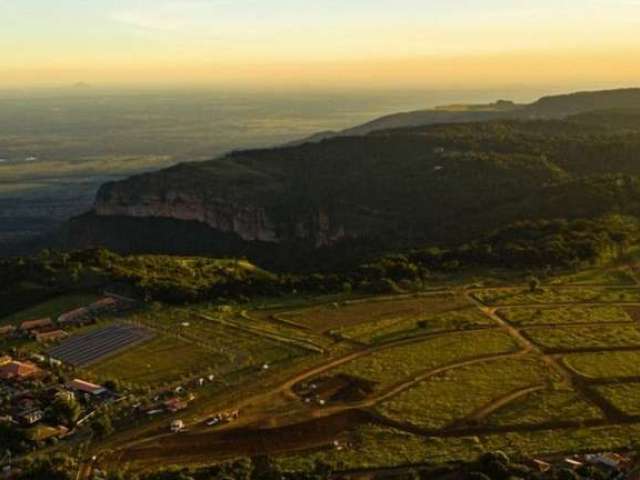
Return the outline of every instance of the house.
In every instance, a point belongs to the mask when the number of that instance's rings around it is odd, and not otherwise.
[[[0,367],[0,379],[7,380],[22,380],[32,378],[40,375],[42,371],[37,366],[30,362],[12,361]]]
[[[40,319],[28,321],[24,321],[20,326],[20,330],[24,332],[30,332],[42,329],[53,327],[53,321],[49,318],[44,318]]]
[[[32,425],[40,421],[44,416],[44,412],[39,409],[32,409],[34,410],[29,410],[19,414],[17,417],[20,423],[27,426]]]
[[[11,325],[8,325],[0,327],[0,337],[6,337],[10,335],[16,330],[15,326]]]
[[[87,321],[91,321],[92,319],[91,313],[89,309],[85,307],[81,307],[62,314],[58,318],[57,320],[59,324],[81,324]]]
[[[95,314],[99,314],[113,312],[117,312],[123,310],[125,306],[123,302],[113,297],[105,297],[91,304],[88,308],[91,312]]]
[[[171,413],[175,413],[182,410],[187,409],[188,403],[178,398],[172,398],[164,402],[165,409]]]
[[[53,330],[45,332],[35,332],[35,338],[37,342],[44,343],[53,342],[67,337],[67,333],[63,330],[57,329],[58,330]]]
[[[88,394],[94,396],[99,396],[107,392],[107,389],[99,385],[94,384],[80,379],[75,379],[66,385],[68,389],[79,392]]]

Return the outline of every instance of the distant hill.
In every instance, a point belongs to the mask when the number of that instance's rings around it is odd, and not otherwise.
[[[428,244],[457,245],[525,219],[591,219],[614,214],[640,215],[640,110],[608,110],[579,113],[590,105],[618,106],[620,102],[640,106],[640,89],[546,98],[530,106],[505,108],[501,111],[419,112],[388,117],[351,130],[351,135],[271,149],[239,151],[209,162],[189,163],[102,186],[97,196],[95,211],[69,222],[60,238],[65,247],[104,246],[127,252],[186,253],[247,256],[269,266],[281,264],[310,265]],[[458,114],[473,118],[474,122],[452,123]],[[509,114],[518,118],[496,119],[495,114]],[[408,121],[427,124],[406,128]],[[539,118],[542,112],[550,112],[552,118]],[[398,128],[378,130],[381,125]],[[442,123],[432,124],[437,117]]]
[[[337,132],[322,132],[295,143],[299,144],[309,141],[319,141],[337,136],[365,135],[374,131],[434,124],[476,122],[503,119],[562,118],[581,113],[597,110],[624,108],[640,108],[640,89],[619,89],[613,90],[577,93],[544,97],[533,103],[524,105],[502,100],[486,105],[451,105],[440,107],[430,110],[422,110],[392,114],[374,120],[361,125]]]
[[[598,110],[640,108],[640,88],[630,88],[593,92],[580,92],[567,95],[560,95],[544,97],[525,108],[529,114],[547,117],[564,117],[575,114]]]

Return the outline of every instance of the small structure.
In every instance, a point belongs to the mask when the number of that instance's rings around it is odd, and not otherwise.
[[[30,333],[31,332],[38,331],[42,329],[54,327],[51,318],[43,318],[41,319],[26,321],[22,322],[20,326],[21,331]]]
[[[33,409],[20,413],[17,417],[20,423],[27,426],[33,425],[39,422],[44,416],[44,412],[39,409]]]
[[[113,297],[105,297],[89,305],[88,309],[92,312],[96,314],[104,313],[109,312],[117,312],[120,308],[121,302]]]
[[[181,420],[175,420],[171,422],[170,427],[171,432],[175,433],[183,431],[185,426],[183,421]]]
[[[532,461],[534,465],[540,472],[545,473],[551,470],[552,466],[551,464],[545,461],[538,459],[533,459]]]
[[[0,337],[6,337],[10,335],[16,330],[15,326],[11,325],[8,325],[0,327]]]
[[[66,385],[68,389],[79,392],[88,394],[94,396],[100,396],[108,391],[103,387],[80,379],[75,379]]]
[[[13,358],[7,355],[3,355],[1,356],[0,357],[0,366],[3,366],[11,362]]]
[[[64,330],[59,329],[43,332],[35,332],[35,338],[37,342],[43,343],[47,343],[57,341],[66,338],[68,335]]]
[[[41,370],[37,366],[30,362],[22,362],[13,360],[8,363],[0,367],[0,379],[7,380],[23,380],[35,377],[41,374]]]
[[[91,321],[92,319],[91,313],[89,309],[85,307],[81,307],[62,314],[59,316],[57,320],[60,325],[71,324],[82,324],[87,321]]]

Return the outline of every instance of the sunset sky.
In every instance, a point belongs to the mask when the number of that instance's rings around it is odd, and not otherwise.
[[[443,87],[500,86],[514,84],[583,86],[640,84],[640,0],[191,0],[0,0],[0,86],[29,85],[63,85],[78,81],[103,84],[203,84],[231,86],[298,86]]]

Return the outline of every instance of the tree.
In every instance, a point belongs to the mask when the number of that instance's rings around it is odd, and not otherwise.
[[[51,415],[56,421],[69,427],[73,427],[81,414],[81,410],[80,406],[75,398],[64,393],[58,393],[55,398],[51,406]]]
[[[110,416],[104,412],[97,414],[91,424],[91,427],[95,435],[99,438],[103,438],[107,436],[113,432],[113,428]]]
[[[77,464],[72,458],[62,454],[58,454],[51,457],[39,458],[25,462],[21,467],[21,472],[16,479],[20,480],[74,480],[77,469]]]
[[[535,292],[540,288],[540,280],[536,277],[531,275],[528,279],[528,283],[530,292],[534,293]]]

